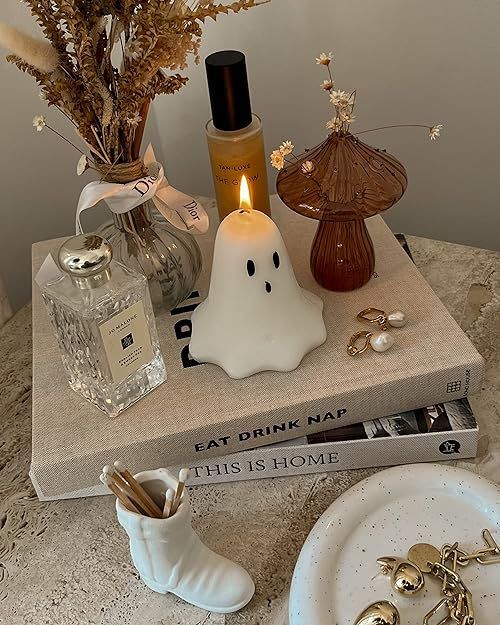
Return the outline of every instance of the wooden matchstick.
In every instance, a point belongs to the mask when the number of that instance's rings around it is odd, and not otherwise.
[[[127,497],[133,501],[136,506],[140,509],[142,514],[154,518],[161,518],[161,512],[158,514],[155,509],[146,502],[128,483],[112,466],[106,465],[103,469],[103,473],[109,475],[112,480],[120,489],[126,493]]]
[[[163,518],[169,518],[175,494],[174,490],[169,488],[166,492],[165,495],[165,501],[163,511]]]
[[[162,518],[162,511],[159,507],[138,481],[134,477],[128,469],[119,461],[114,461],[114,467],[120,476],[125,480],[126,480],[134,492],[136,492],[140,499],[152,510],[153,510],[158,518]]]
[[[175,514],[181,502],[181,500],[184,490],[186,482],[189,476],[189,468],[182,468],[179,473],[179,479],[176,490],[171,514]]]
[[[113,493],[126,509],[133,512],[140,513],[138,509],[118,487],[113,483],[112,478],[108,474],[102,473],[100,476],[100,481]]]

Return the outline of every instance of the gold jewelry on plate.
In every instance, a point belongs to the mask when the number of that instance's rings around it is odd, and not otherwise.
[[[458,572],[460,568],[464,568],[474,561],[481,565],[500,563],[500,546],[487,528],[481,533],[485,545],[481,548],[470,552],[459,546],[458,542],[443,545],[440,550],[431,544],[419,543],[409,548],[407,560],[391,557],[382,557],[377,560],[383,574],[391,576],[391,583],[394,589],[402,594],[411,596],[424,588],[426,573],[441,583],[441,597],[434,607],[423,618],[423,625],[479,625],[474,614],[473,598],[471,592]],[[388,622],[380,612],[379,606],[386,605],[390,602],[380,602],[367,607],[358,618],[354,625],[384,625]],[[435,622],[439,614],[440,620]]]
[[[441,554],[439,550],[431,544],[423,543],[412,545],[408,553],[408,560],[416,565],[424,573],[430,573],[434,562],[441,562]]]
[[[358,313],[357,318],[360,321],[365,321],[371,324],[378,324],[381,330],[388,330],[387,326],[389,325],[393,327],[403,327],[407,321],[405,313],[399,310],[392,311],[388,313],[380,309],[372,307],[369,307]]]
[[[400,593],[407,596],[414,595],[421,591],[425,585],[425,580],[424,575],[420,568],[414,563],[410,561],[398,558],[390,557],[383,557],[376,560],[380,566],[382,574],[386,575],[390,575],[390,579],[393,589]]]
[[[382,331],[375,332],[361,331],[354,334],[350,339],[347,348],[348,353],[352,356],[360,355],[370,348],[377,352],[384,352],[391,348],[394,343],[394,339],[388,332]]]
[[[370,605],[364,609],[354,622],[353,625],[400,625],[400,615],[395,605],[388,601],[379,601]]]

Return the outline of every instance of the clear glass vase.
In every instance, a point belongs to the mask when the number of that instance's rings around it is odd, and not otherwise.
[[[151,299],[155,310],[171,310],[190,295],[201,270],[202,260],[200,249],[194,237],[190,234],[174,227],[159,214],[151,201],[148,201],[124,214],[113,214],[113,221],[103,224],[99,230],[99,234],[107,239],[112,244],[114,258],[128,267],[144,274],[148,280]]]

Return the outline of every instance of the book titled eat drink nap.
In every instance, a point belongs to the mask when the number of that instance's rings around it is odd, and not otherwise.
[[[296,370],[288,373],[264,372],[242,380],[232,380],[216,365],[195,363],[189,354],[190,314],[207,295],[216,225],[214,217],[209,234],[198,238],[204,259],[202,275],[192,296],[175,310],[157,315],[157,325],[167,370],[167,382],[112,420],[69,388],[63,369],[57,344],[36,282],[33,286],[33,447],[30,475],[41,500],[99,494],[99,475],[103,465],[120,458],[136,471],[163,466],[187,465],[202,458],[215,457],[282,441],[470,395],[480,389],[484,361],[419,272],[379,215],[366,221],[374,243],[377,264],[371,281],[359,290],[345,293],[329,292],[316,284],[309,271],[309,250],[317,223],[292,213],[276,199],[271,210],[287,246],[300,285],[322,297],[328,337],[323,345],[307,355]],[[392,330],[396,344],[382,355],[371,350],[354,358],[345,349],[351,335],[364,327],[355,316],[366,307],[405,311],[408,319],[406,327]],[[33,245],[33,272],[34,276],[50,251],[55,255],[62,240],[52,240]]]

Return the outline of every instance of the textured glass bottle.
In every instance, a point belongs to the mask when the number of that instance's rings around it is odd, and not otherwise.
[[[65,242],[59,251],[59,263],[65,274],[43,286],[42,291],[62,354],[62,360],[72,388],[113,418],[118,414],[164,381],[166,377],[165,366],[161,354],[147,282],[145,277],[112,260],[112,248],[106,240],[95,234],[75,236]]]

